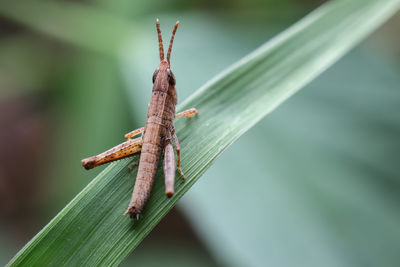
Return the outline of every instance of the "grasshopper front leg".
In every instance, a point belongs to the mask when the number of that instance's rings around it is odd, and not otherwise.
[[[137,129],[130,132],[126,134],[124,135],[126,136],[124,136],[126,140],[128,140],[133,137],[143,132],[144,131],[144,127]]]
[[[188,118],[189,118],[194,115],[198,113],[196,109],[195,108],[191,108],[191,109],[186,110],[182,112],[176,114],[175,117],[175,118],[179,118],[185,116]],[[128,140],[133,137],[143,132],[144,132],[144,127],[140,128],[139,128],[128,133],[124,136],[126,140]]]
[[[176,114],[175,117],[176,118],[182,117],[185,116],[188,118],[189,118],[194,115],[198,113],[196,109],[195,108],[191,108],[191,109],[186,110],[182,112]]]

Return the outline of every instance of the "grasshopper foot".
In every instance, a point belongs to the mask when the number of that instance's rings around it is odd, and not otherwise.
[[[129,207],[127,211],[123,214],[125,215],[129,214],[130,218],[134,220],[137,219],[135,220],[139,220],[140,216],[140,213],[136,211],[135,207]]]
[[[178,170],[181,176],[182,180],[185,180],[186,178],[180,166],[179,165]]]

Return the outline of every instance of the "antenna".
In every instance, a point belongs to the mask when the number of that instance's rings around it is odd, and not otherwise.
[[[156,25],[158,36],[159,45],[159,49],[160,61],[164,60],[164,53],[162,37],[160,27],[159,19],[157,17],[156,21]]]
[[[179,21],[177,21],[174,27],[171,38],[168,51],[167,54],[167,60],[170,65],[170,57],[173,43],[175,34],[179,24]]]

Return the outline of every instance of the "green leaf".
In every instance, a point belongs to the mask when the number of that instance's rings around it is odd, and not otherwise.
[[[328,3],[313,12],[290,28],[247,56],[205,85],[180,106],[179,110],[196,107],[200,114],[193,118],[176,120],[176,128],[183,152],[182,165],[188,180],[176,182],[176,193],[172,199],[167,199],[164,194],[162,172],[158,172],[151,197],[139,221],[133,222],[122,215],[128,204],[137,170],[138,157],[113,163],[100,174],[36,236],[11,260],[10,265],[42,266],[51,265],[117,265],[128,255],[198,179],[201,175],[229,145],[286,99],[318,75],[385,21],[400,7],[400,0],[336,0]],[[137,164],[132,171],[127,167],[131,163]]]

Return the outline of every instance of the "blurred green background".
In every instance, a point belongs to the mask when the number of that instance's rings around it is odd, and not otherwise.
[[[398,266],[400,262],[400,110],[400,38],[398,33],[400,18],[399,13],[376,33],[233,144],[169,214],[161,222],[123,264],[140,266]],[[5,265],[12,256],[72,199],[103,167],[89,171],[82,169],[79,159],[96,154],[123,141],[124,134],[143,125],[150,96],[152,72],[159,65],[155,19],[160,18],[165,43],[176,20],[181,21],[175,40],[171,62],[176,79],[180,102],[215,75],[323,3],[315,0],[183,1],[76,0],[68,1],[3,1],[0,5],[0,264]]]

